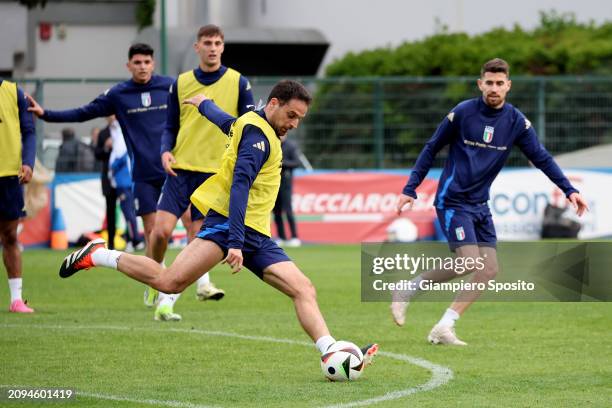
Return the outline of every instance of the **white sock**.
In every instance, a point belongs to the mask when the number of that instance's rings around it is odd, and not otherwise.
[[[323,354],[324,354],[327,349],[333,344],[337,341],[333,337],[329,335],[328,335],[320,337],[317,341],[316,339],[316,346],[322,355]]]
[[[209,273],[206,273],[200,277],[197,281],[197,286],[205,285],[206,284],[210,283],[210,280]]]
[[[454,327],[456,320],[457,320],[461,317],[460,316],[457,312],[452,309],[448,308],[441,319],[440,320],[438,324],[445,326],[447,326]]]
[[[92,253],[92,260],[95,266],[102,266],[117,269],[117,263],[119,258],[123,253],[119,251],[115,250],[111,250],[104,248],[100,248]]]
[[[15,301],[16,300],[21,300],[22,298],[22,278],[12,278],[8,280],[10,291],[11,299],[11,303]]]
[[[411,280],[410,281],[415,289],[413,290],[408,291],[408,299],[409,299],[413,296],[420,290],[419,287],[421,281],[423,281],[423,279],[422,275],[418,275]]]
[[[180,296],[181,295],[180,293],[176,294],[168,294],[160,291],[159,293],[158,302],[158,307],[166,305],[173,307],[173,306]],[[158,263],[162,268],[166,268],[165,261],[165,259]]]
[[[158,305],[159,306],[169,305],[170,307],[174,307],[173,306],[178,299],[180,297],[181,293],[173,294],[168,294],[161,292],[159,292]]]
[[[423,279],[420,274],[409,281],[411,285],[415,289],[409,289],[394,291],[392,294],[392,302],[406,302],[410,301],[413,296],[416,295],[419,290],[419,284]]]

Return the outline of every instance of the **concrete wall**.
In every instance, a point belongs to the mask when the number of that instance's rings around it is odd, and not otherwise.
[[[123,25],[109,26],[71,25],[64,25],[65,38],[59,38],[58,33],[60,29],[57,25],[53,27],[53,34],[50,40],[42,42],[37,35],[35,41],[36,62],[35,69],[27,73],[27,77],[51,77],[56,78],[79,77],[130,77],[125,65],[128,59],[127,52],[137,32],[136,27]]]
[[[25,54],[27,46],[27,9],[16,3],[0,3],[0,71],[13,71],[15,67],[15,54]]]

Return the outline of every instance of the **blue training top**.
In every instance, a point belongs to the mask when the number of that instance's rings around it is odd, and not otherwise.
[[[513,145],[517,145],[529,160],[542,171],[568,196],[574,192],[578,192],[564,175],[550,154],[539,141],[531,124],[519,110],[507,102],[499,109],[490,108],[481,97],[460,102],[445,118],[420,153],[403,193],[417,199],[416,190],[431,167],[435,156],[445,145],[450,145],[449,154],[440,178],[434,206],[441,209],[448,208],[468,209],[476,205],[481,205],[489,200],[490,186],[506,162]]]
[[[165,127],[169,90],[175,79],[165,76],[153,75],[150,81],[145,84],[136,83],[131,79],[113,86],[88,104],[79,108],[59,111],[46,110],[41,119],[50,122],[82,122],[96,118],[109,116],[115,114],[121,127],[129,154],[132,159],[133,171],[133,181],[137,182],[164,179],[165,175],[161,162],[160,154],[161,138]]]

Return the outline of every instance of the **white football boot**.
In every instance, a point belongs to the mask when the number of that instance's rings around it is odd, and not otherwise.
[[[400,302],[402,301],[395,302],[395,301],[390,304],[390,308],[393,320],[397,325],[401,327],[405,324],[407,307],[409,306],[409,302]]]
[[[202,285],[198,285],[196,293],[196,298],[201,301],[212,300],[218,300],[222,299],[225,295],[225,291],[221,289],[216,287],[212,282],[208,282]]]
[[[427,338],[429,342],[433,344],[437,344],[459,346],[467,346],[467,343],[457,338],[454,327],[436,324],[432,329]]]

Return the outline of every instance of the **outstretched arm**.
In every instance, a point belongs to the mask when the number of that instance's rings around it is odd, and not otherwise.
[[[222,110],[211,100],[207,98],[204,94],[199,94],[183,101],[183,104],[186,104],[195,106],[201,114],[218,127],[223,133],[228,134],[232,125],[236,118]]]
[[[396,205],[396,211],[398,216],[407,204],[408,206],[407,210],[411,208],[414,201],[417,198],[416,189],[421,183],[427,174],[433,164],[436,155],[445,145],[449,144],[455,135],[456,131],[453,122],[454,114],[449,114],[438,127],[430,140],[426,143],[417,160],[414,166],[408,181],[401,194]]]
[[[29,95],[27,97],[30,106],[27,110],[43,120],[49,122],[57,122],[61,123],[70,122],[82,122],[101,117],[105,117],[115,114],[114,106],[109,97],[107,91],[100,95],[90,103],[81,107],[73,109],[52,111],[54,110],[45,110],[34,98]]]
[[[516,143],[527,158],[551,180],[558,187],[562,190],[575,209],[580,217],[584,212],[588,210],[588,205],[577,189],[574,188],[550,154],[539,141],[534,130],[528,122],[526,122],[525,131],[517,139]]]

